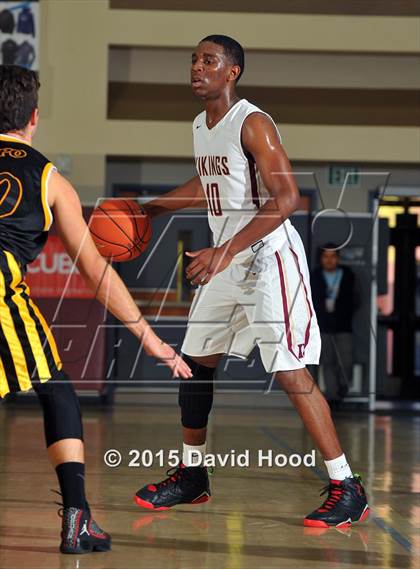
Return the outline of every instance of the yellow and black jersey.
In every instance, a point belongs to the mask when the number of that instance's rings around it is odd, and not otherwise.
[[[46,322],[38,308],[31,298],[29,289],[24,280],[26,265],[34,260],[40,253],[47,240],[52,218],[47,195],[49,176],[54,167],[43,155],[24,142],[6,135],[0,135],[0,398],[11,392],[26,391],[31,388],[34,382],[43,382],[53,377],[62,367],[54,338]]]
[[[40,153],[29,145],[10,136],[0,135],[0,249],[11,251],[18,262],[24,267],[38,256],[45,244],[48,236],[48,231],[52,222],[52,216],[47,199],[48,178],[54,167],[52,163]]]

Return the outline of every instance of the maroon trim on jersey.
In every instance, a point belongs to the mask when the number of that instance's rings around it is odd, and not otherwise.
[[[251,154],[247,153],[247,157],[250,176],[251,187],[252,199],[254,205],[259,209],[261,204],[260,203],[260,198],[258,192],[258,186],[256,176],[256,166],[254,158]]]
[[[282,264],[281,258],[278,252],[276,250],[275,254],[277,262],[279,273],[280,282],[280,286],[282,298],[283,309],[286,332],[287,344],[289,351],[293,354],[295,358],[299,361],[299,359],[296,355],[293,349],[293,345],[291,331],[286,291],[285,282]]]
[[[294,250],[290,246],[289,248],[293,255],[295,259],[296,264],[300,277],[302,283],[304,288],[306,301],[309,311],[309,320],[306,329],[305,334],[304,347],[305,349],[309,341],[310,335],[310,329],[313,312],[311,304],[309,300],[308,292],[305,283],[303,275],[301,271],[298,256]]]

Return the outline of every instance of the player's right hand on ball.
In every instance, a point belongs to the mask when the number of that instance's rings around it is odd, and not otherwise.
[[[173,378],[179,377],[185,379],[192,378],[192,373],[190,368],[186,363],[175,351],[171,346],[158,339],[158,341],[148,345],[148,346],[145,345],[146,352],[150,355],[158,359],[171,369]]]

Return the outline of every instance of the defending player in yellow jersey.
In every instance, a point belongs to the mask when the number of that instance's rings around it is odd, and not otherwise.
[[[85,495],[84,476],[84,449],[81,416],[78,400],[71,382],[64,372],[53,336],[41,313],[31,298],[29,289],[24,280],[26,266],[35,259],[45,245],[53,217],[63,244],[89,286],[103,304],[132,331],[143,344],[147,353],[163,361],[172,371],[175,376],[186,378],[191,375],[187,364],[166,344],[161,341],[146,322],[122,281],[96,249],[83,218],[79,199],[75,190],[56,170],[49,160],[31,146],[38,122],[38,90],[40,86],[36,73],[20,67],[0,65],[0,396],[4,398],[8,393],[35,389],[43,409],[45,432],[48,455],[57,473],[63,500],[63,523],[60,549],[62,553],[84,553],[110,550],[111,538],[93,520]]]

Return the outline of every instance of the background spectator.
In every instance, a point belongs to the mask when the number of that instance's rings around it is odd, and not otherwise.
[[[322,340],[322,346],[320,363],[322,366],[325,385],[325,397],[334,408],[348,392],[353,372],[353,352],[352,319],[358,305],[355,292],[355,276],[352,270],[348,267],[340,265],[340,257],[336,244],[328,243],[319,249],[319,264],[311,275],[313,300],[320,328]]]

